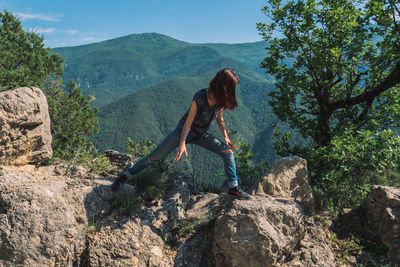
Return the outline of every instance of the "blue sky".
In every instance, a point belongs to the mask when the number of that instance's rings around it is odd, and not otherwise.
[[[165,34],[177,39],[194,43],[216,42],[231,43],[253,42],[262,40],[256,28],[256,22],[267,22],[267,17],[260,11],[267,0],[152,0],[62,0],[0,0],[0,10],[6,9],[18,16],[26,29],[31,29],[44,36],[46,46],[52,47],[73,46],[96,42],[135,33],[155,32]]]

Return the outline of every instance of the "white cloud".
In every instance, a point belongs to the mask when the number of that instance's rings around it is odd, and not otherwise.
[[[88,37],[90,36],[81,38],[82,41],[85,42],[97,41],[100,39],[93,37]]]
[[[50,15],[36,14],[30,14],[18,12],[16,12],[15,15],[21,19],[23,21],[29,20],[30,19],[34,19],[48,21],[57,22],[55,21],[60,21],[60,20],[63,15],[63,14]]]
[[[53,28],[36,28],[34,31],[37,33],[50,33],[55,31],[57,29]]]
[[[77,34],[78,32],[78,30],[67,30],[66,32],[69,34]]]

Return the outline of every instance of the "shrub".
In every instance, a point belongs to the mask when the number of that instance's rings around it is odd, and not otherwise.
[[[329,145],[324,147],[318,147],[311,144],[304,150],[305,156],[308,162],[311,180],[318,203],[321,208],[334,207],[334,209],[351,208],[359,204],[366,196],[372,184],[399,186],[400,182],[400,176],[398,173],[400,149],[400,138],[393,130],[384,130],[380,132],[364,131],[356,131],[346,130],[343,135],[339,135],[334,137]]]

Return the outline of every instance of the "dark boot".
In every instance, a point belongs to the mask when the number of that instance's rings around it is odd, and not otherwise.
[[[247,193],[243,191],[238,187],[228,188],[228,194],[236,198],[243,200],[247,200],[251,199],[250,195]]]
[[[123,173],[115,180],[111,186],[111,190],[113,191],[117,191],[119,190],[121,185],[126,183],[129,177],[128,176],[125,171],[124,173]]]

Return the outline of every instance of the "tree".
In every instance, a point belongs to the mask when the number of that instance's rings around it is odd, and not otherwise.
[[[19,20],[8,11],[0,12],[0,91],[11,90],[23,86],[31,86],[42,87],[44,81],[51,76],[57,76],[63,74],[62,66],[63,58],[56,54],[50,54],[50,48],[44,48],[43,37],[33,32],[28,32],[23,29]]]
[[[273,110],[280,120],[288,122],[291,127],[297,129],[304,138],[314,141],[317,146],[327,146],[335,135],[350,127],[355,131],[365,129],[377,131],[390,127],[400,127],[400,22],[399,0],[308,0],[290,1],[270,0],[268,5],[262,11],[273,21],[268,25],[259,22],[258,29],[268,44],[267,55],[261,66],[276,78],[276,89],[270,93]]]
[[[93,144],[88,139],[94,131],[98,130],[98,119],[95,115],[98,111],[98,107],[91,107],[90,104],[92,97],[83,95],[81,90],[72,79],[67,86],[66,90],[62,90],[64,86],[61,80],[52,80],[47,82],[44,91],[47,97],[49,107],[49,111],[51,119],[51,130],[53,138],[52,146],[55,156],[69,160],[74,158],[80,153],[92,151],[96,154]]]
[[[98,109],[90,106],[91,96],[84,96],[81,90],[72,79],[64,92],[64,85],[60,77],[63,72],[63,59],[60,55],[50,53],[50,48],[44,48],[43,37],[33,32],[28,32],[23,29],[19,20],[8,11],[0,12],[0,91],[9,90],[24,86],[36,86],[42,89],[47,98],[51,121],[52,145],[54,156],[85,165],[91,169],[96,168],[101,171],[106,164],[104,158],[98,156],[97,151],[94,146],[89,140],[90,135],[97,129],[98,119],[95,115]]]

